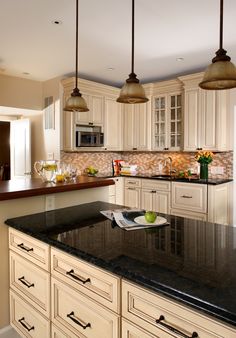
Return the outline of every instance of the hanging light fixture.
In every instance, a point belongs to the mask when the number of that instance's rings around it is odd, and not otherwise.
[[[206,70],[202,81],[199,85],[202,89],[213,90],[217,90],[228,89],[236,87],[236,69],[234,64],[230,60],[232,59],[227,55],[227,51],[223,49],[223,0],[220,0],[220,29],[219,48],[215,54],[217,55],[212,59],[212,64],[210,64]]]
[[[76,0],[76,57],[75,84],[75,88],[74,88],[70,98],[66,100],[66,104],[64,108],[65,111],[80,112],[84,112],[89,111],[86,102],[82,96],[78,88],[78,0]]]
[[[121,89],[120,95],[118,99],[115,101],[122,103],[127,103],[131,104],[136,103],[143,103],[148,101],[148,98],[146,98],[144,89],[137,78],[137,76],[134,72],[134,0],[132,0],[132,45],[131,66],[131,74],[130,72],[129,77],[126,81],[126,82]]]

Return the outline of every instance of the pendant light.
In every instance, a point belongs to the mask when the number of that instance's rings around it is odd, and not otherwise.
[[[74,88],[70,98],[66,100],[66,104],[64,108],[65,111],[80,112],[84,112],[89,111],[86,102],[82,96],[78,88],[78,0],[76,0],[76,55],[75,59],[76,57],[75,83],[75,88]]]
[[[208,66],[206,70],[202,81],[199,85],[202,89],[213,90],[219,90],[228,89],[236,87],[236,69],[234,64],[230,61],[231,59],[227,54],[226,56],[227,51],[223,49],[223,0],[220,0],[220,27],[219,50],[215,53],[216,55],[212,60],[212,64]]]
[[[127,103],[131,104],[136,103],[143,103],[148,101],[148,98],[146,98],[144,89],[137,78],[137,76],[134,72],[134,1],[136,0],[132,0],[132,45],[131,66],[131,74],[130,72],[129,77],[126,81],[126,82],[121,89],[120,95],[118,99],[115,101],[122,103]]]

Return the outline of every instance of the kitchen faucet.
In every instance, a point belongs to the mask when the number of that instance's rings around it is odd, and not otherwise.
[[[176,172],[176,170],[172,170],[172,161],[173,161],[171,156],[169,156],[163,160],[164,162],[164,166],[167,166],[168,161],[169,163],[169,174],[171,178],[173,172]]]

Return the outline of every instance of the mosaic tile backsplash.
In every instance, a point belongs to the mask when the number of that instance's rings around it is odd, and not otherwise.
[[[73,164],[77,167],[80,173],[83,173],[85,168],[91,165],[98,169],[100,174],[112,174],[112,159],[121,159],[130,164],[138,164],[138,174],[144,174],[151,175],[163,173],[167,173],[169,169],[168,164],[165,165],[165,160],[169,155],[172,159],[172,169],[175,169],[177,172],[191,169],[192,172],[197,173],[199,172],[199,163],[196,162],[195,157],[195,153],[177,152],[123,152],[85,152],[77,153],[61,152],[61,161]],[[233,178],[233,152],[214,153],[213,161],[209,166],[209,178]],[[223,174],[213,174],[210,169],[214,167],[223,167]]]

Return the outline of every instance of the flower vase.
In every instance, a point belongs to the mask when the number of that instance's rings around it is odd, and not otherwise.
[[[200,163],[200,179],[206,179],[207,181],[208,177],[208,164],[206,163]]]

